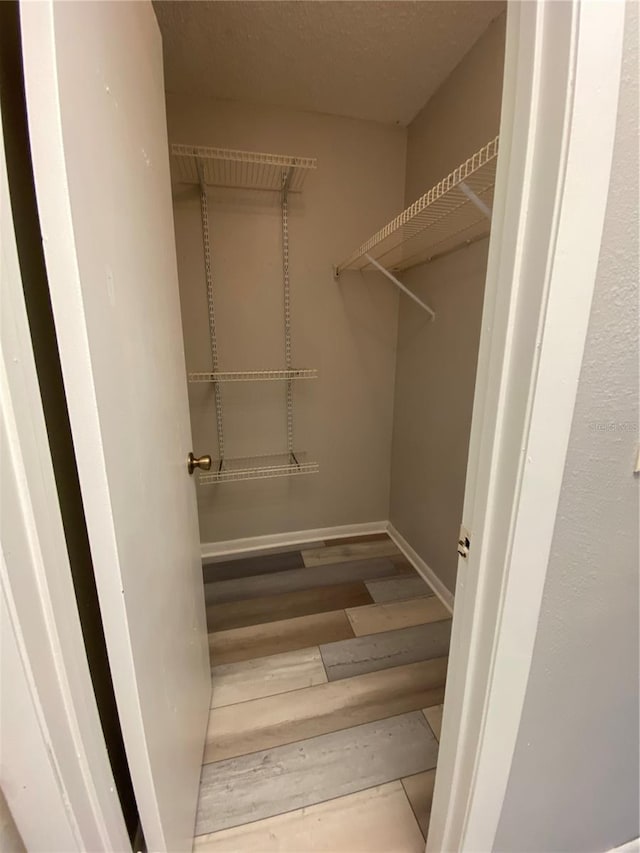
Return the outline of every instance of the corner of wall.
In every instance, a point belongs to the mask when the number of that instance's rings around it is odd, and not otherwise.
[[[398,315],[389,509],[390,521],[450,593],[454,590],[457,567],[456,545],[462,512],[489,239],[405,272],[404,283],[436,310],[436,322],[421,326],[413,304],[402,298]],[[492,22],[408,127],[406,157],[405,204],[414,201],[499,133],[504,62],[506,15],[505,11]]]

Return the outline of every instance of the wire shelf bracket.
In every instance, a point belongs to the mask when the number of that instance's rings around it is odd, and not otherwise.
[[[359,247],[345,260],[334,268],[336,279],[344,270],[365,270],[374,266],[373,259],[387,271],[397,273],[429,261],[488,236],[489,231],[498,156],[499,140],[498,136],[489,142]]]
[[[490,206],[480,199],[478,195],[471,189],[466,182],[461,181],[458,186],[468,199],[490,220],[492,215],[492,211]]]
[[[365,257],[367,257],[370,263],[381,272],[404,293],[430,315],[431,320],[435,320],[435,312],[425,303],[391,273],[380,264],[372,257],[367,254]]]

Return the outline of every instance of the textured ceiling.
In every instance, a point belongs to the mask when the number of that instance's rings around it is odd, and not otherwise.
[[[505,7],[503,0],[419,0],[415,2],[376,0],[296,0],[248,0],[196,2],[189,0],[155,0],[154,5],[163,37],[167,92],[233,99],[386,122],[409,123],[484,31],[488,25]]]

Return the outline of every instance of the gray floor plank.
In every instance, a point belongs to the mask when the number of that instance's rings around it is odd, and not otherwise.
[[[381,603],[434,595],[433,591],[425,581],[417,573],[412,576],[388,578],[365,583],[374,602]]]
[[[304,567],[304,564],[300,550],[295,550],[283,553],[265,554],[256,556],[232,559],[219,562],[203,562],[203,572],[204,582],[207,583],[267,574]]]
[[[445,656],[448,656],[451,627],[451,620],[447,620],[423,625],[355,638],[321,645],[320,649],[329,681],[334,681],[370,672]]]
[[[421,712],[414,712],[236,758],[209,764],[203,767],[196,825],[196,836],[257,820],[348,794],[433,768],[437,760],[437,743]]]
[[[229,601],[273,595],[335,584],[369,580],[390,576],[406,574],[407,569],[397,568],[387,557],[381,557],[293,570],[227,580],[205,584],[205,598],[207,605]]]

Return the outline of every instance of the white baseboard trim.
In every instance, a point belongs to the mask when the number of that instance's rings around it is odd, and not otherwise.
[[[387,532],[396,545],[426,582],[431,586],[435,593],[449,611],[453,613],[454,600],[454,596],[427,564],[409,544],[390,522],[387,523]]]
[[[640,850],[640,837],[639,837],[609,851],[609,853],[638,853]]]
[[[431,587],[449,611],[453,611],[454,596],[426,563],[388,520],[295,531],[200,544],[202,559],[212,563],[238,555],[249,555],[255,556],[310,543],[318,543],[327,539],[334,539],[386,532],[417,571]]]
[[[326,539],[343,538],[378,533],[387,532],[389,523],[385,520],[370,522],[315,529],[303,530],[209,543],[201,543],[201,554],[203,559],[214,562],[236,554],[250,554],[255,556],[275,550],[308,543],[314,543]]]

